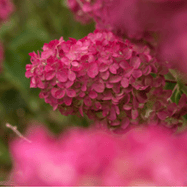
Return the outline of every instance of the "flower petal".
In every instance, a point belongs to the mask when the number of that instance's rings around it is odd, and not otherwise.
[[[92,87],[96,92],[101,93],[105,90],[105,84],[102,82],[95,82],[92,86]]]
[[[65,94],[65,89],[53,88],[52,87],[51,93],[54,98],[59,99],[63,98]]]
[[[129,80],[125,77],[123,77],[121,81],[121,83],[122,87],[127,88],[129,85]]]
[[[129,126],[130,122],[128,118],[124,118],[121,123],[121,128],[124,129],[125,129]]]
[[[119,64],[122,69],[129,69],[130,67],[129,63],[126,61],[124,60],[119,63],[121,64]]]
[[[62,71],[64,72],[60,71],[56,73],[56,78],[61,82],[66,82],[68,78],[67,73],[68,72]]]
[[[133,50],[132,49],[127,47],[128,48],[124,48],[123,51],[124,58],[127,60],[131,58]]]
[[[88,69],[87,74],[90,78],[95,78],[97,76],[99,72],[98,67],[96,63],[94,63],[90,65]]]
[[[76,75],[73,71],[69,71],[68,75],[68,79],[71,81],[74,81],[76,79]]]
[[[132,75],[134,78],[138,78],[142,76],[142,71],[138,69],[136,71],[135,69],[132,73]]]
[[[86,97],[85,99],[84,97],[84,104],[87,106],[91,106],[92,104],[92,99],[91,101],[90,97]]]
[[[114,63],[111,65],[110,65],[109,69],[111,73],[116,74],[117,72],[118,67],[119,69],[119,65]]]
[[[110,112],[110,116],[109,114],[108,119],[114,121],[116,118],[116,112],[114,107],[111,107]]]
[[[138,57],[132,57],[130,61],[130,65],[135,69],[139,68],[139,67],[141,63],[140,58]]]
[[[89,97],[92,99],[94,99],[99,95],[94,91],[93,90],[89,92]]]
[[[72,98],[66,96],[65,98],[64,96],[64,103],[68,106],[70,106],[72,102]]]
[[[161,111],[157,113],[158,118],[161,120],[165,120],[168,115],[168,113],[164,111]]]
[[[54,78],[55,74],[55,71],[53,70],[46,72],[45,76],[46,78],[46,80],[50,80]]]
[[[76,91],[72,89],[66,89],[66,92],[67,96],[71,97],[75,97],[76,95]]]
[[[108,79],[110,74],[109,71],[104,71],[106,72],[101,72],[100,75],[103,80],[107,80]]]
[[[102,63],[99,67],[99,71],[102,72],[104,72],[108,70],[108,65]]]
[[[120,81],[121,81],[122,77],[118,75],[114,76],[112,76],[114,75],[110,76],[109,81],[111,83],[116,83]]]
[[[131,110],[131,113],[132,119],[136,119],[137,118],[139,114],[138,115],[138,110]]]

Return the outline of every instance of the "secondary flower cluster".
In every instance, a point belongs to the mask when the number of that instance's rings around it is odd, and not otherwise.
[[[89,14],[84,11],[83,10],[81,7],[81,5],[85,6],[81,3],[84,3],[81,1],[69,0],[67,3],[71,10],[74,12],[76,20],[77,20],[84,24],[89,23],[91,20],[91,16],[90,18]]]
[[[31,64],[26,65],[26,77],[31,79],[30,88],[41,88],[40,97],[45,99],[45,102],[50,104],[54,110],[58,108],[63,115],[77,115],[85,113],[90,119],[94,119],[96,123],[104,120],[107,126],[118,128],[126,129],[129,124],[138,124],[144,122],[142,114],[145,109],[144,105],[149,101],[148,94],[151,90],[157,89],[162,90],[165,84],[165,80],[163,74],[167,74],[167,69],[160,67],[153,56],[151,56],[148,47],[134,44],[127,40],[123,41],[110,32],[100,31],[96,31],[80,40],[71,39],[66,42],[61,38],[44,45],[41,55],[34,52],[30,53],[31,59]],[[169,97],[163,95],[162,97],[167,100]],[[155,73],[156,77],[154,79],[151,73]]]
[[[186,0],[166,0],[162,1],[158,0],[134,0],[130,1],[126,0],[73,0],[67,0],[67,5],[68,3],[70,9],[75,13],[76,17],[81,10],[83,15],[84,14],[90,17],[90,19],[93,18],[97,25],[97,28],[103,28],[112,30],[116,33],[120,33],[125,34],[132,38],[139,38],[143,37],[145,32],[154,31],[161,31],[166,30],[168,25],[172,24],[172,19],[176,18],[179,15],[184,11],[186,11],[187,5]],[[74,7],[78,7],[75,9],[79,9],[79,11],[74,11]],[[185,24],[184,22],[180,22],[179,25]]]
[[[182,95],[178,103],[178,104],[171,102],[171,98],[172,92],[171,90],[164,90],[161,88],[157,88],[159,89],[155,89],[148,94],[150,94],[149,101],[147,104],[151,109],[145,117],[147,118],[147,122],[148,124],[150,123],[156,125],[161,125],[166,126],[170,128],[172,127],[175,130],[178,126],[182,126],[184,122],[183,118],[181,117],[187,114],[187,96],[184,94],[182,94]]]
[[[169,61],[173,68],[177,68],[182,71],[186,73],[187,69],[186,63],[187,59],[186,51],[187,31],[187,1],[185,0],[141,0],[112,0],[108,1],[104,0],[67,0],[70,9],[74,12],[76,16],[81,12],[82,17],[78,19],[84,18],[84,20],[93,18],[96,23],[96,29],[106,29],[112,31],[117,34],[127,36],[134,39],[143,39],[159,47],[159,51],[158,55],[163,59]],[[75,6],[77,11],[75,11]]]
[[[8,19],[8,18],[13,11],[14,9],[14,7],[11,1],[9,0],[0,0],[0,24]]]
[[[12,155],[13,163],[13,167],[10,180],[17,185],[43,185],[47,186],[68,185],[72,186],[77,185],[81,186],[86,185],[90,186],[101,185],[109,186],[114,185],[130,186],[137,185],[147,185],[151,186],[160,185],[187,185],[187,181],[186,177],[187,173],[187,132],[179,136],[173,135],[167,129],[151,127],[147,128],[137,128],[122,136],[118,137],[93,129],[86,130],[80,129],[72,129],[56,138],[51,136],[44,127],[30,127],[27,137],[32,143],[27,142],[19,139],[13,141],[10,145],[10,151]]]

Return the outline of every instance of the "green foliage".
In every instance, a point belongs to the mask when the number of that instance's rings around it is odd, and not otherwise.
[[[30,63],[30,57],[28,53],[39,50],[43,47],[44,43],[47,43],[55,39],[59,39],[62,35],[66,41],[70,37],[79,39],[94,31],[94,27],[93,23],[88,25],[82,25],[74,20],[74,17],[67,7],[66,8],[65,0],[57,0],[53,1],[49,0],[25,0],[27,1],[19,0],[14,0],[15,7],[15,11],[10,18],[0,29],[0,40],[3,44],[5,52],[5,58],[3,64],[3,71],[0,75],[0,153],[0,181],[5,180],[6,172],[8,172],[11,167],[11,161],[8,150],[8,142],[16,135],[4,126],[7,122],[13,125],[16,125],[19,131],[24,132],[28,125],[35,123],[42,123],[48,126],[49,129],[55,133],[59,133],[69,126],[76,125],[87,127],[89,125],[87,118],[79,118],[75,116],[69,117],[63,116],[57,111],[52,111],[52,107],[47,104],[43,100],[39,98],[39,89],[30,89],[30,82],[25,76],[25,66]]]

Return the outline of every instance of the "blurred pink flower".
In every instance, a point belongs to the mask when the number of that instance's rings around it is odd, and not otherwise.
[[[0,23],[6,21],[9,17],[12,12],[13,12],[14,8],[14,6],[10,0],[0,0]]]
[[[68,6],[75,15],[76,20],[77,20],[84,24],[89,23],[92,19],[90,15],[89,17],[89,14],[82,10],[81,5],[82,5],[82,1],[70,0],[68,0],[66,1]]]
[[[187,1],[185,0],[118,0],[68,0],[69,4],[72,4],[77,7],[82,14],[84,19],[89,17],[89,19],[93,18],[96,23],[96,29],[106,29],[113,32],[118,35],[125,36],[130,38],[148,42],[150,44],[154,47],[158,47],[160,49],[156,55],[162,59],[167,61],[171,68],[176,68],[185,73],[187,72],[186,64],[187,60],[186,50],[187,36]],[[70,7],[74,12],[77,17],[78,13],[70,6]]]
[[[72,10],[72,7],[79,7],[79,10],[85,14],[89,15],[91,17],[95,20],[97,24],[97,28],[108,29],[113,31],[116,33],[121,33],[133,38],[139,38],[143,37],[146,32],[151,31],[162,31],[169,28],[166,27],[172,22],[172,18],[180,12],[187,9],[187,4],[185,0],[130,0],[132,1],[124,0],[68,0],[69,5]],[[74,11],[76,15],[77,12]]]
[[[182,135],[171,135],[167,129],[153,127],[145,128],[136,128],[122,136],[116,136],[92,129],[87,130],[79,129],[72,129],[62,134],[58,138],[50,135],[44,127],[30,127],[27,138],[33,142],[31,143],[18,139],[10,143],[10,150],[12,155],[13,165],[10,180],[17,185],[74,185],[87,185],[91,186],[98,185],[129,185],[147,185],[151,186],[156,185],[187,185],[187,181],[186,177],[187,173],[187,132]]]
[[[171,22],[168,27],[168,30],[166,30],[161,38],[160,43],[158,54],[163,60],[167,60],[169,63],[171,68],[176,68],[182,72],[183,72],[185,76],[187,72],[187,53],[186,55],[187,47],[187,10],[185,9],[173,17]]]

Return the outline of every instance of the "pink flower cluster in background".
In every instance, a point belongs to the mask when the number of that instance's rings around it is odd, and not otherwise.
[[[41,55],[34,52],[30,53],[31,59],[31,64],[26,65],[26,77],[31,79],[30,88],[41,88],[40,98],[44,98],[46,103],[50,104],[54,110],[58,108],[63,115],[77,115],[85,113],[90,119],[94,119],[94,122],[101,122],[111,127],[125,129],[131,124],[137,124],[144,123],[146,118],[142,115],[151,101],[152,93],[155,92],[158,97],[160,97],[168,103],[167,99],[171,97],[171,91],[162,91],[165,84],[165,80],[163,75],[167,73],[167,68],[160,66],[155,58],[151,55],[148,47],[144,45],[133,44],[127,40],[122,40],[110,32],[100,31],[96,31],[80,40],[71,39],[66,42],[61,38],[58,40],[54,40],[49,43],[44,45]],[[166,107],[162,107],[162,113],[168,109]],[[165,112],[165,117],[171,117],[169,113]],[[154,79],[151,73],[155,73],[156,77]],[[169,123],[170,127],[172,127],[172,123]],[[160,120],[166,120],[160,117]],[[157,112],[153,115],[157,115]]]
[[[84,19],[82,22],[87,18],[93,18],[96,23],[96,28],[101,29],[106,29],[112,31],[117,34],[129,37],[133,39],[142,39],[155,45],[159,48],[159,52],[157,55],[161,58],[170,62],[170,64],[173,68],[177,68],[183,72],[187,73],[187,68],[186,64],[187,58],[186,54],[187,28],[187,1],[185,0],[118,0],[67,0],[67,3],[72,11],[73,11],[77,17],[79,12],[83,12],[81,14]],[[80,10],[76,12],[74,7],[77,7],[76,10]]]
[[[93,18],[97,25],[97,28],[103,28],[111,30],[115,32],[115,33],[119,33],[127,35],[132,38],[140,38],[144,36],[144,33],[151,31],[158,31],[162,32],[168,29],[169,25],[171,29],[172,22],[176,17],[186,10],[187,6],[187,2],[184,0],[167,0],[163,1],[157,0],[133,0],[131,1],[125,0],[72,0],[67,0],[67,3],[71,9],[76,6],[83,12]],[[184,22],[180,22],[179,24],[181,27]],[[75,14],[78,13],[74,11]]]
[[[17,185],[72,185],[87,185],[91,186],[98,185],[104,185],[108,186],[113,185],[147,185],[151,186],[156,185],[187,185],[187,131],[180,135],[171,135],[167,129],[153,127],[145,128],[137,128],[119,137],[94,129],[85,130],[81,129],[72,129],[68,131],[56,138],[48,133],[44,127],[30,127],[28,131],[27,138],[33,142],[29,143],[20,139],[15,140],[10,144],[10,148],[12,155],[13,163],[13,167],[10,180]]]
[[[11,1],[9,0],[0,0],[0,24],[8,19],[11,13],[13,12],[14,8],[14,7]]]
[[[77,20],[84,24],[89,23],[91,20],[92,19],[90,15],[89,17],[89,14],[82,10],[81,6],[82,4],[83,6],[82,1],[69,0],[68,3],[69,8],[70,6],[71,11],[73,11],[75,15],[76,20]]]
[[[2,24],[6,21],[7,21],[11,13],[13,12],[14,8],[14,7],[11,1],[9,0],[0,0],[0,28]],[[2,70],[2,63],[4,59],[4,51],[2,43],[0,41],[0,73]]]

